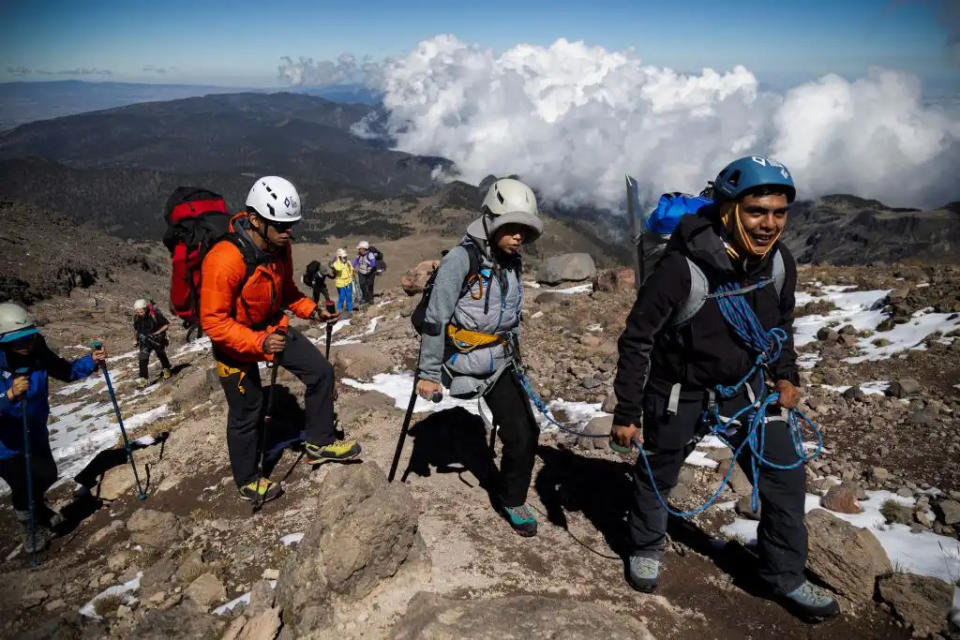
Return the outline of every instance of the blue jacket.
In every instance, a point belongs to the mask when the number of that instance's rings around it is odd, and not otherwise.
[[[0,459],[7,459],[23,454],[23,406],[26,401],[28,422],[32,446],[45,444],[49,436],[47,422],[50,413],[48,375],[63,381],[75,381],[89,376],[97,367],[91,355],[84,356],[71,362],[62,358],[50,350],[42,336],[38,336],[34,349],[30,355],[22,358],[14,354],[0,350]],[[8,398],[6,392],[12,386],[14,371],[23,366],[30,367],[30,387],[25,398],[12,402]]]

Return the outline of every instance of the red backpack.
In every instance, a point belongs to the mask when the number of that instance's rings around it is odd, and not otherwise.
[[[162,241],[171,253],[172,271],[170,289],[171,311],[190,324],[199,325],[199,298],[202,261],[207,251],[218,241],[228,235],[230,217],[225,200],[221,195],[202,188],[181,186],[174,190],[167,202],[165,209],[167,228]]]

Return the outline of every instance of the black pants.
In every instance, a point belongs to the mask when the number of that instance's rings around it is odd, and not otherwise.
[[[761,513],[758,531],[759,575],[778,594],[788,593],[803,583],[807,550],[807,534],[804,521],[804,510],[806,477],[804,467],[800,466],[790,470],[780,470],[765,466],[760,468],[759,487]],[[667,397],[653,392],[646,395],[643,418],[644,448],[660,493],[665,499],[676,484],[684,460],[707,430],[700,418],[706,406],[705,399],[680,401],[676,415],[667,412]],[[631,540],[635,554],[660,558],[664,550],[667,514],[655,495],[643,459],[639,457],[634,472],[635,500],[628,519]],[[798,459],[785,420],[772,420],[767,423],[763,455],[776,464],[790,464]],[[720,415],[730,416],[750,401],[743,395],[720,402]],[[747,444],[737,462],[752,481],[751,453]],[[735,447],[746,437],[746,428],[740,428],[729,440]]]
[[[315,279],[314,284],[312,287],[312,298],[315,303],[320,303],[322,297],[324,300],[329,299],[329,293],[324,279],[318,275]]]
[[[370,304],[373,302],[374,282],[376,275],[376,271],[372,271],[367,274],[357,274],[360,287],[361,299],[363,303]]]
[[[56,480],[58,475],[56,464],[48,442],[41,443],[31,442],[31,473],[33,481],[33,495],[38,516],[38,521],[42,523],[48,520],[50,510],[44,505],[44,494]],[[0,476],[9,485],[11,492],[11,501],[15,510],[25,513],[29,508],[28,492],[25,457],[21,454],[11,458],[0,460]]]
[[[171,367],[169,360],[165,352],[165,348],[162,342],[156,344],[143,340],[140,345],[138,357],[139,361],[139,374],[140,378],[148,378],[148,366],[151,351],[156,353],[163,369],[170,369]]]
[[[228,401],[227,440],[233,475],[238,487],[251,482],[258,478],[264,395],[257,363],[232,364],[221,359],[222,363],[235,369],[219,379]],[[285,350],[277,361],[306,384],[305,399],[305,442],[321,446],[332,443],[335,439],[333,396],[334,384],[333,368],[316,347],[298,331],[289,328]]]
[[[539,432],[539,428],[532,414],[527,396],[520,386],[513,372],[510,370],[503,373],[496,383],[484,394],[484,399],[491,410],[494,422],[498,427],[500,438],[503,444],[498,486],[499,497],[505,507],[515,507],[525,504],[531,478]]]

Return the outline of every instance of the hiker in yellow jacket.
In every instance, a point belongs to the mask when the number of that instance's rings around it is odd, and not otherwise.
[[[348,255],[345,249],[341,248],[337,250],[337,258],[331,263],[331,267],[335,275],[334,283],[338,291],[337,311],[342,311],[345,307],[348,312],[353,312],[353,283],[354,271],[350,262],[347,257]]]

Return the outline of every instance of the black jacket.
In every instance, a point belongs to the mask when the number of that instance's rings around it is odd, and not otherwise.
[[[151,304],[146,314],[142,317],[134,315],[134,328],[137,335],[138,343],[140,340],[140,336],[147,336],[150,341],[158,344],[162,344],[166,342],[166,335],[150,336],[156,331],[169,323],[160,310]]]
[[[772,284],[744,294],[765,328],[781,327],[788,334],[779,359],[769,367],[772,377],[799,384],[792,330],[797,274],[796,263],[786,246],[780,243],[764,260],[746,265],[736,265],[725,251],[723,230],[717,209],[712,207],[683,218],[672,236],[665,255],[640,289],[619,341],[619,361],[614,387],[618,402],[614,419],[615,424],[640,424],[644,394],[650,391],[666,394],[674,383],[680,382],[684,391],[702,391],[720,384],[733,385],[748,372],[755,359],[755,354],[742,345],[724,319],[715,299],[708,299],[698,313],[685,325],[675,328],[669,326],[670,316],[687,300],[692,282],[686,258],[692,259],[707,275],[711,292],[721,283],[733,281],[746,286],[771,276],[774,251],[779,250],[784,260],[785,278],[779,300]]]

